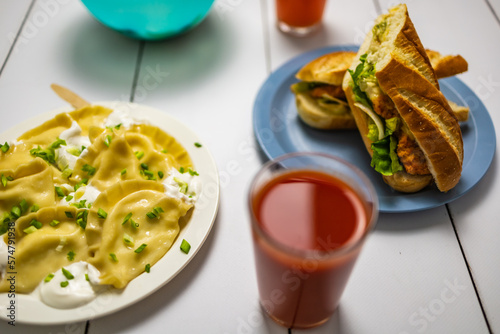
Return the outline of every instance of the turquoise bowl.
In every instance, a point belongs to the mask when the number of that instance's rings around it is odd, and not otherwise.
[[[175,36],[190,30],[199,24],[207,15],[214,1],[215,0],[82,0],[83,3],[96,19],[105,25],[123,34],[133,38],[144,40],[159,40]]]

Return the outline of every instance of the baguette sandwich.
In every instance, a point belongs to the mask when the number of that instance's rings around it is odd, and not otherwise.
[[[292,85],[291,89],[294,94],[298,113],[301,119],[309,126],[320,129],[355,129],[356,125],[347,102],[342,86],[342,81],[346,72],[356,57],[356,52],[348,51],[339,51],[326,54],[308,63],[297,72],[296,77],[300,81]],[[439,79],[456,75],[467,71],[469,65],[461,55],[442,55],[438,52],[431,50],[425,50]],[[460,122],[468,121],[468,107],[460,106],[450,101],[452,109]]]
[[[395,190],[403,192],[416,192],[434,182],[440,191],[447,192],[458,183],[461,175],[463,159],[463,144],[461,131],[457,119],[445,97],[440,91],[436,75],[408,14],[406,5],[402,4],[391,8],[387,14],[378,17],[372,30],[368,33],[343,81],[343,88],[358,129],[368,151],[372,157],[371,166],[383,176],[385,182]]]

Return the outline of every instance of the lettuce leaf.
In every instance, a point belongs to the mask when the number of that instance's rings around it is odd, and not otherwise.
[[[388,119],[385,120],[385,135],[387,136],[391,135],[398,129],[399,125],[399,118],[395,117]]]
[[[365,55],[360,56],[360,62],[354,71],[348,69],[352,79],[351,87],[352,87],[356,102],[360,102],[366,106],[372,108],[372,104],[366,93],[361,90],[359,84],[361,80],[371,79],[375,77],[375,64],[370,63],[366,62],[367,54],[363,54]]]
[[[392,135],[386,137],[376,142],[372,143],[371,147],[373,152],[372,160],[371,165],[375,170],[383,175],[389,176],[399,171],[403,171],[403,166],[399,162],[398,157],[396,153],[397,139]]]

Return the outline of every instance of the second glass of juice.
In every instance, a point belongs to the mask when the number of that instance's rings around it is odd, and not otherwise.
[[[308,328],[317,326],[327,321],[334,313],[365,239],[374,226],[378,216],[378,200],[372,184],[358,168],[336,157],[313,153],[293,153],[281,157],[267,163],[255,177],[249,190],[249,203],[257,277],[261,306],[272,319],[287,328]]]
[[[326,2],[326,0],[276,0],[277,26],[283,32],[292,35],[300,37],[306,36],[315,31],[321,26],[322,18]]]

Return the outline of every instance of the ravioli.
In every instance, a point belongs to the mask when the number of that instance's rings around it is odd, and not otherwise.
[[[16,265],[16,293],[31,293],[47,275],[60,269],[65,266],[88,258],[88,248],[84,231],[75,221],[79,211],[73,207],[68,208],[58,207],[48,207],[22,217],[16,221],[15,231],[16,237],[15,253]],[[5,276],[0,282],[0,292],[9,291],[10,285]],[[32,226],[34,231],[28,234],[24,231]],[[69,260],[68,252],[74,252],[73,260]],[[41,227],[37,229],[33,221],[39,222]],[[59,223],[54,226],[49,225],[55,220]],[[6,234],[3,241],[7,241]],[[74,218],[69,218],[69,213]]]
[[[15,170],[0,170],[0,175],[9,176],[13,179],[7,182],[6,186],[0,185],[0,218],[11,212],[14,207],[19,205],[24,199],[26,208],[19,208],[21,214],[34,205],[41,207],[51,206],[55,205],[55,190],[52,178],[52,168],[40,158],[36,158],[27,163],[19,165]]]
[[[74,262],[85,261],[95,266],[101,273],[99,284],[123,288],[133,279],[145,271],[146,265],[153,266],[171,247],[180,232],[179,220],[194,208],[193,199],[186,200],[186,184],[179,181],[179,192],[185,195],[176,197],[167,191],[162,181],[174,170],[188,170],[192,172],[193,165],[188,153],[178,141],[157,127],[147,124],[120,125],[106,126],[113,109],[97,106],[89,106],[78,110],[60,114],[20,136],[5,152],[0,152],[0,173],[5,184],[0,183],[0,234],[5,233],[5,222],[15,221],[16,292],[21,293],[30,293],[50,274]],[[9,286],[4,277],[0,281],[0,292],[8,291]],[[91,187],[96,195],[91,200],[82,200]],[[83,139],[86,144],[77,146]],[[7,235],[3,235],[4,241],[8,242]]]
[[[131,280],[143,272],[146,264],[154,265],[166,253],[173,243],[179,232],[179,219],[185,215],[192,206],[177,199],[166,196],[162,185],[148,181],[131,180],[118,183],[102,193],[93,205],[88,218],[86,233],[91,256],[88,262],[96,267],[101,273],[101,284],[110,284],[117,288],[122,288]],[[100,218],[97,212],[100,208],[107,213],[107,218]],[[150,212],[158,212],[153,218],[147,217]],[[141,245],[145,245],[143,251],[137,252]]]

